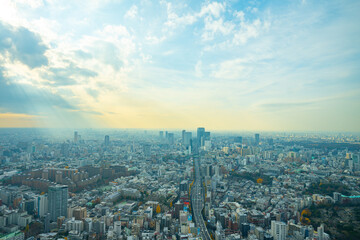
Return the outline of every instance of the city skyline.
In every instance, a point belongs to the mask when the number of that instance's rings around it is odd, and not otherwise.
[[[359,215],[360,195],[360,135],[350,134],[264,134],[260,133],[246,134],[215,134],[207,128],[199,126],[194,134],[186,130],[175,132],[164,129],[158,132],[108,129],[81,129],[73,132],[68,129],[53,135],[39,129],[0,129],[0,196],[1,202],[0,237],[9,240],[39,239],[91,239],[95,240],[194,239],[232,240],[236,239],[273,240],[302,239],[306,240],[357,239],[360,233]]]
[[[360,2],[328,1],[202,1],[197,3],[169,1],[133,1],[129,2],[99,1],[75,1],[64,3],[52,1],[11,1],[3,0],[0,12],[0,127],[97,128],[192,129],[203,126],[210,130],[269,131],[332,131],[360,132],[360,126],[357,121],[360,117],[359,46],[360,30],[358,26]]]

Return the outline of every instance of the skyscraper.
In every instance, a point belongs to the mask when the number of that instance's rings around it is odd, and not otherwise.
[[[191,144],[192,136],[192,132],[185,132],[184,135],[184,139],[183,144],[186,146],[190,146]]]
[[[46,195],[39,195],[37,198],[37,215],[41,217],[45,216],[48,211],[48,199]]]
[[[286,238],[286,226],[287,226],[284,222],[276,221],[271,221],[271,234],[274,238],[274,240],[285,240]]]
[[[167,134],[167,138],[168,144],[169,144],[173,145],[174,143],[174,133],[169,133]]]
[[[151,145],[149,144],[144,144],[143,147],[143,152],[144,156],[149,157],[151,156]]]
[[[210,139],[210,132],[206,131],[208,132],[204,132],[204,133],[203,141],[206,142],[204,141],[209,141]]]
[[[234,142],[236,143],[238,143],[242,144],[243,142],[242,136],[237,136],[239,137],[235,137]]]
[[[257,132],[257,134],[255,134],[255,145],[259,145],[260,140],[260,136]]]
[[[324,226],[325,225],[321,224],[322,225],[317,228],[318,235],[318,239],[320,240],[324,240],[325,239],[324,234]]]
[[[182,144],[184,144],[184,140],[185,134],[186,131],[184,130],[182,130]]]
[[[74,131],[74,143],[77,143],[78,141],[78,132],[76,131]]]
[[[50,216],[51,221],[56,221],[58,217],[62,216],[67,217],[67,212],[68,192],[68,187],[64,185],[58,185],[54,186],[50,186],[48,190],[48,205]]]
[[[109,146],[110,144],[110,140],[108,135],[106,135],[105,138],[104,142],[105,146]]]
[[[202,146],[202,144],[201,144],[203,140],[202,140],[204,136],[205,132],[205,128],[201,127],[200,126],[197,130],[197,141],[198,147]]]

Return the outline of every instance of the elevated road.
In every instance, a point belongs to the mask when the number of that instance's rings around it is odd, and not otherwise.
[[[210,236],[207,229],[202,215],[202,211],[204,207],[204,189],[201,178],[200,171],[200,161],[198,158],[194,158],[195,176],[194,183],[191,189],[191,204],[195,221],[196,226],[201,229],[200,230],[200,237],[205,240],[211,240]]]

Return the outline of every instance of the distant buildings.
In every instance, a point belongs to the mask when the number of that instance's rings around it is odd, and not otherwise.
[[[259,145],[260,141],[260,134],[256,133],[255,136],[255,145]]]
[[[205,133],[205,129],[206,128],[201,127],[197,128],[197,143],[199,147],[202,146],[202,141],[204,137]]]
[[[205,149],[210,147],[210,132],[206,132],[205,129],[206,128],[200,127],[197,130],[197,144],[199,148],[204,147],[205,147]]]
[[[104,140],[104,144],[105,146],[109,146],[110,144],[110,139],[108,135],[106,135]]]
[[[77,143],[78,141],[78,133],[76,130],[74,133],[74,143]]]
[[[324,218],[324,224],[316,229],[311,224],[303,225],[302,210],[312,207],[323,206],[331,212],[335,203],[340,210],[343,206],[360,204],[358,175],[359,149],[356,145],[344,143],[350,138],[342,137],[332,141],[327,137],[322,140],[315,136],[316,145],[308,135],[298,137],[266,134],[262,137],[260,146],[260,135],[252,133],[233,133],[213,136],[202,127],[195,133],[185,130],[174,132],[138,132],[131,137],[127,131],[110,133],[117,141],[109,142],[108,132],[96,132],[95,137],[85,130],[86,140],[77,135],[77,144],[73,138],[72,132],[68,133],[67,139],[52,143],[45,139],[28,138],[30,142],[24,142],[23,135],[16,141],[0,134],[0,154],[2,183],[0,188],[0,240],[5,236],[10,239],[16,235],[6,235],[10,232],[23,231],[28,239],[52,239],[67,232],[68,239],[93,239],[93,235],[101,239],[195,239],[200,236],[195,223],[196,217],[190,209],[191,190],[195,174],[193,158],[198,158],[201,164],[199,168],[204,188],[204,217],[208,228],[215,240],[256,239],[262,240],[293,239],[325,240],[339,237],[337,228],[323,228],[330,223]],[[44,229],[44,233],[28,237],[27,224],[32,228],[34,224]],[[326,187],[335,182],[334,189],[325,194],[318,190],[322,186]],[[350,140],[359,143],[360,136]],[[36,146],[36,151],[32,151],[28,146]],[[348,215],[357,213],[348,211]],[[343,149],[347,144],[349,148]]]
[[[175,133],[168,133],[167,136],[167,140],[168,144],[173,145],[175,143],[174,134]]]
[[[192,132],[184,132],[184,138],[183,142],[184,146],[189,147],[187,146],[191,146],[192,138]]]

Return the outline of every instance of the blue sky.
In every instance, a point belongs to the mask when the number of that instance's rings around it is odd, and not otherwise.
[[[0,127],[78,127],[192,128],[201,125],[211,129],[303,131],[360,131],[360,67],[360,28],[360,1],[187,1],[109,1],[1,0],[0,23]]]

